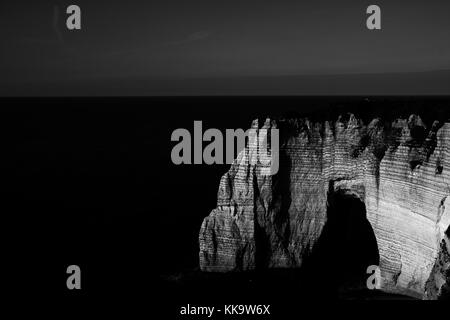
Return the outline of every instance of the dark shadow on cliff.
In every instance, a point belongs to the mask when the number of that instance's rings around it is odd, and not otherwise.
[[[264,205],[260,203],[262,200],[259,193],[259,189],[255,185],[255,197],[257,200],[255,204],[255,217],[258,223],[255,223],[255,260],[257,270],[266,269],[268,266],[269,258],[272,251],[271,242],[275,241],[269,238],[271,234],[276,234],[281,245],[286,249],[290,238],[290,231],[289,210],[292,201],[290,189],[291,181],[290,182],[291,165],[291,160],[283,150],[279,156],[279,161],[280,167],[279,171],[273,178],[273,206],[279,207],[278,209],[271,207],[268,211],[259,209]],[[267,215],[270,212],[278,212],[274,218]]]
[[[302,271],[303,283],[308,287],[314,288],[312,292],[324,294],[331,298],[350,296],[354,293],[361,293],[367,290],[366,283],[369,276],[366,272],[369,265],[379,265],[379,254],[376,239],[372,228],[366,217],[366,210],[365,205],[359,198],[344,191],[330,191],[328,197],[327,220],[322,233],[310,256],[305,261]]]

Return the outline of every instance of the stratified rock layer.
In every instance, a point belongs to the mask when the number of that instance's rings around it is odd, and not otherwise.
[[[366,124],[352,114],[339,117],[336,121],[313,122],[305,119],[266,120],[264,124],[253,123],[252,128],[277,128],[281,131],[279,172],[273,176],[261,174],[261,165],[249,160],[255,151],[252,145],[241,152],[229,170],[222,178],[219,186],[217,207],[203,221],[199,236],[201,269],[205,271],[229,271],[252,270],[256,268],[300,267],[313,250],[327,221],[327,198],[330,191],[339,191],[358,198],[365,204],[367,218],[372,227],[378,246],[381,275],[381,289],[395,293],[399,292],[418,297],[438,298],[446,284],[445,273],[448,267],[442,247],[448,240],[445,232],[450,224],[450,153],[450,123],[440,123],[436,121],[428,126],[416,115],[393,121],[374,119]]]

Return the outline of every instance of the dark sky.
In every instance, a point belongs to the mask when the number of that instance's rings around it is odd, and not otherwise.
[[[246,79],[244,87],[258,94],[258,80],[252,88],[252,79],[294,79],[298,76],[308,83],[307,77],[355,74],[394,74],[413,73],[421,81],[420,74],[437,72],[441,74],[450,71],[450,2],[433,0],[423,1],[378,1],[374,2],[325,0],[305,1],[216,1],[212,0],[86,1],[12,1],[0,4],[0,33],[2,40],[0,67],[0,93],[4,95],[16,94],[20,95],[35,94],[41,89],[52,96],[52,88],[70,96],[72,86],[85,87],[72,94],[91,94],[96,87],[107,95],[109,82],[122,89],[109,94],[125,94],[136,91],[140,95],[178,92],[201,93],[202,84],[210,79],[217,82],[216,92],[239,79]],[[66,16],[65,9],[69,4],[78,4],[82,10],[82,31],[68,31],[65,27]],[[366,29],[366,7],[371,4],[378,4],[382,11],[382,30],[370,31]],[[200,84],[192,87],[191,80]]]

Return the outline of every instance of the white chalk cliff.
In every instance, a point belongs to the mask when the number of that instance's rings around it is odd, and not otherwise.
[[[314,121],[306,119],[295,119],[267,120],[263,123],[254,122],[252,126],[256,128],[280,128],[280,168],[276,176],[261,174],[261,165],[248,160],[254,151],[251,145],[242,151],[220,182],[217,206],[203,221],[199,236],[201,270],[207,271],[243,271],[258,268],[299,268],[314,249],[327,222],[327,209],[330,193],[339,192],[358,199],[365,205],[366,217],[372,227],[378,249],[381,274],[381,289],[388,292],[405,294],[426,299],[439,298],[448,287],[450,263],[449,259],[450,243],[446,234],[450,223],[450,123],[435,121],[426,125],[417,114],[395,120],[374,119],[365,122],[352,114],[347,114],[334,121]]]

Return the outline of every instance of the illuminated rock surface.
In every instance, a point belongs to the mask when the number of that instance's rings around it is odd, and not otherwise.
[[[203,221],[199,236],[201,269],[205,271],[240,271],[271,268],[297,268],[302,266],[320,245],[320,239],[331,225],[331,212],[335,220],[344,219],[346,209],[330,210],[330,204],[339,195],[362,202],[361,217],[370,223],[367,238],[374,235],[377,256],[364,262],[368,263],[376,258],[381,270],[381,289],[391,293],[400,293],[422,298],[435,299],[441,295],[448,283],[448,243],[445,233],[450,224],[450,123],[425,123],[416,115],[391,121],[376,118],[366,123],[349,113],[333,121],[311,121],[304,119],[266,120],[262,128],[280,128],[280,170],[275,176],[262,175],[260,166],[248,162],[254,151],[251,146],[242,152],[220,182],[217,207]],[[337,250],[345,251],[351,242],[347,239]],[[342,236],[353,231],[349,229],[341,232]],[[259,126],[256,120],[252,126]]]

